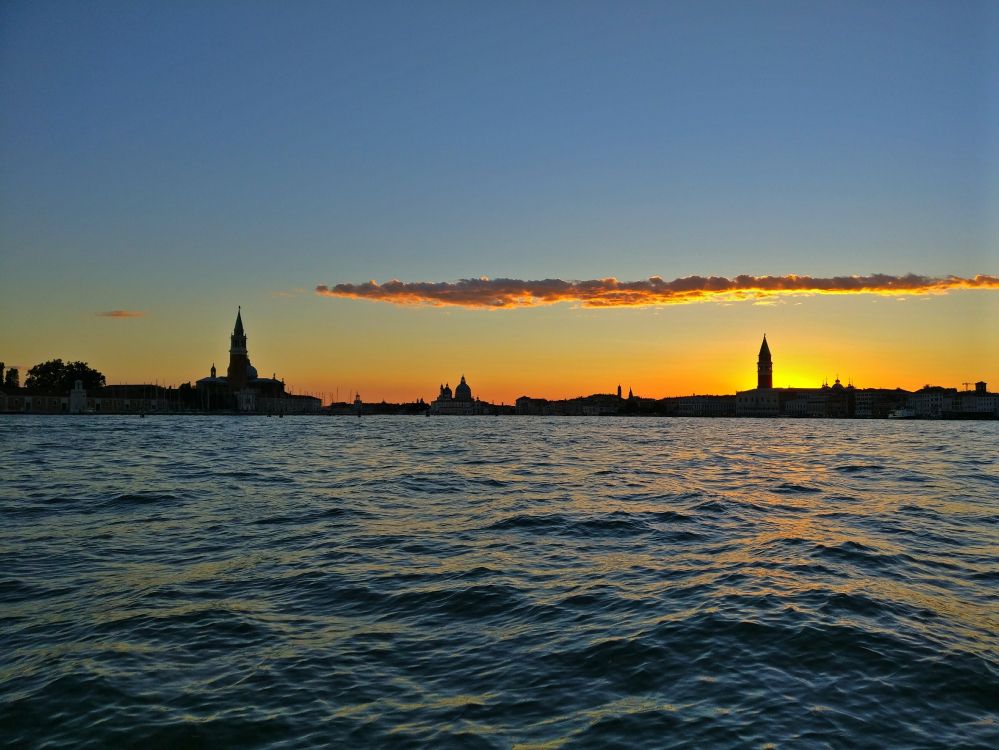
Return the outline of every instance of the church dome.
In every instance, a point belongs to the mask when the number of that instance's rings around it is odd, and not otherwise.
[[[248,380],[254,379],[258,378],[258,373],[256,369],[248,361],[246,369],[246,376]]]
[[[466,381],[464,376],[462,376],[459,385],[455,387],[454,396],[455,400],[466,401],[472,401],[472,395],[471,390]]]

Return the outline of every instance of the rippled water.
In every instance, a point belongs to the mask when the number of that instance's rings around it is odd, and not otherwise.
[[[999,747],[999,424],[985,423],[645,419],[24,417],[0,417],[0,741],[12,746],[252,746],[671,747]]]

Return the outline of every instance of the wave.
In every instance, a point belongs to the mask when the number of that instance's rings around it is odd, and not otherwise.
[[[0,507],[5,526],[0,538],[0,723],[11,746],[245,745],[311,747],[448,746],[687,747],[804,746],[996,746],[999,651],[995,644],[995,472],[999,451],[995,424],[838,422],[702,420],[509,420],[434,422],[407,418],[240,420],[171,418],[70,420],[17,418],[16,441],[0,442],[5,472]]]

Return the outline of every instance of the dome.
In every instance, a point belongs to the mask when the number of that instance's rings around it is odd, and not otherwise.
[[[459,384],[455,389],[454,396],[455,400],[466,401],[472,401],[472,395],[471,390],[466,381],[463,375]]]
[[[258,377],[257,370],[251,364],[247,363],[246,376],[248,380],[255,379]]]

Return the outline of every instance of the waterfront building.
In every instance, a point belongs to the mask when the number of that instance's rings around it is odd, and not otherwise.
[[[6,386],[0,387],[0,412],[61,413],[113,413],[122,414],[169,413],[212,410],[275,413],[305,413],[318,412],[322,406],[319,398],[285,393],[284,382],[274,377],[261,379],[250,362],[246,345],[246,336],[239,310],[231,337],[229,369],[226,376],[220,378],[213,362],[209,377],[201,378],[193,388],[189,383],[176,388],[147,384],[112,385],[99,388],[84,389],[82,381],[76,381],[72,390],[58,393]]]
[[[955,388],[927,385],[915,392],[906,394],[905,411],[911,416],[917,418],[974,419],[992,419],[999,418],[999,394],[990,393],[984,380],[975,383],[975,390],[959,391]]]
[[[889,389],[868,388],[864,389],[856,389],[854,396],[855,403],[853,416],[857,418],[886,418],[894,412],[905,407],[909,392],[901,389]]]
[[[999,418],[999,394],[991,393],[987,390],[987,385],[985,381],[975,382],[975,391],[959,391],[953,401],[954,410],[943,416],[961,418]]]
[[[440,386],[438,397],[430,404],[429,411],[430,415],[456,416],[467,415],[484,414],[487,410],[477,399],[473,399],[471,389],[467,383],[464,375],[462,375],[459,383],[452,393],[449,383]]]
[[[534,398],[524,395],[516,399],[515,404],[515,413],[518,415],[531,415],[540,416],[544,414],[545,407],[548,402],[546,399]]]
[[[230,339],[229,360],[226,376],[218,376],[214,362],[211,367],[209,376],[199,379],[196,384],[201,408],[207,410],[235,410],[240,412],[297,413],[318,412],[321,407],[321,401],[313,397],[287,394],[285,390],[285,383],[274,375],[270,378],[259,377],[257,369],[251,363],[248,352],[246,335],[241,315],[241,308],[238,308],[236,321]]]
[[[764,334],[757,361],[757,388],[736,393],[735,416],[746,417],[771,417],[848,418],[854,415],[856,390],[852,384],[844,385],[837,376],[832,386],[826,382],[819,388],[773,388],[773,362],[767,339]]]
[[[957,395],[957,389],[926,385],[909,396],[907,403],[908,408],[913,410],[915,416],[922,418],[937,418],[942,417],[944,413],[954,411],[954,401]]]
[[[765,333],[758,355],[757,366],[757,388],[736,393],[736,415],[743,417],[773,417],[781,415],[781,394],[772,387],[773,364],[771,354]]]
[[[627,403],[614,394],[594,394],[589,396],[558,400],[551,400],[522,396],[516,400],[515,413],[522,415],[562,416],[615,416],[621,414],[623,406]]]
[[[758,375],[758,382],[757,389],[769,389],[773,388],[772,381],[773,366],[771,354],[765,334],[764,335],[758,357],[757,369]]]
[[[776,389],[754,389],[736,393],[736,415],[742,417],[775,417],[780,415],[781,411],[780,395]]]
[[[88,390],[84,389],[81,381],[77,381],[69,392],[59,393],[22,388],[6,392],[0,391],[0,412],[16,412],[46,414],[65,413],[166,413],[186,410],[181,398],[179,390],[155,385],[117,385]]]
[[[672,399],[675,403],[671,405],[676,416],[685,417],[733,417],[736,413],[736,397],[731,395],[691,395],[693,396],[678,397]]]

